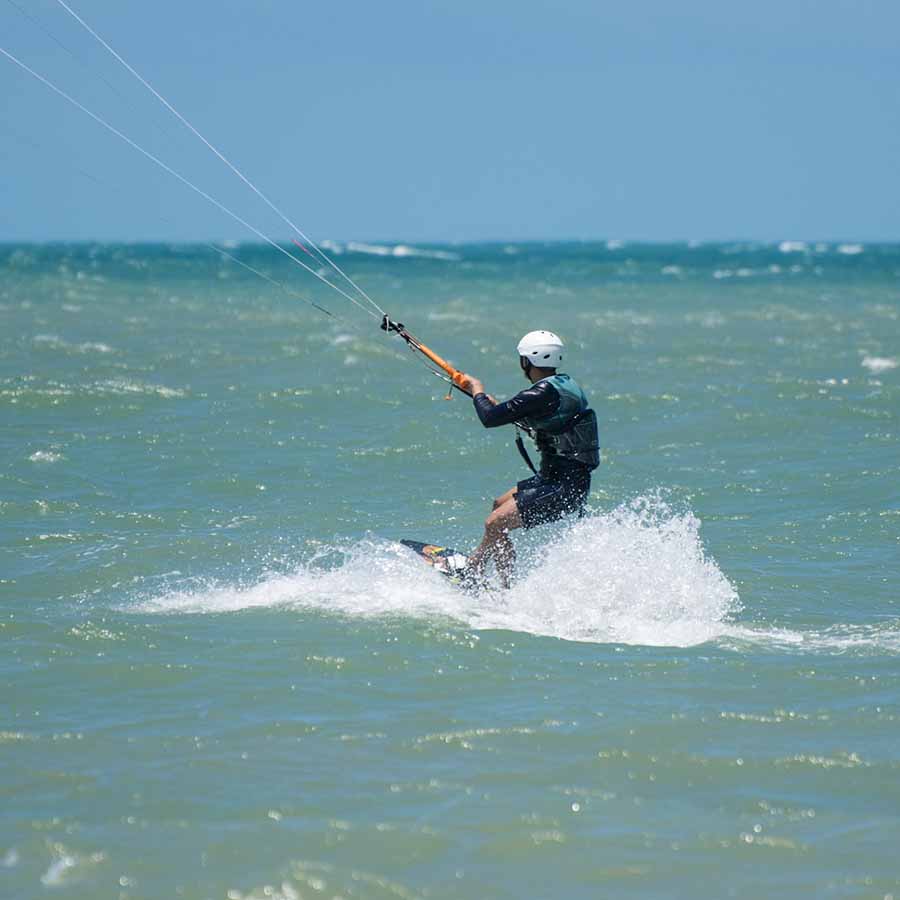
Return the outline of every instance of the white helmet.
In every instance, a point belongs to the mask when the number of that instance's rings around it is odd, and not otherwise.
[[[558,335],[549,331],[540,330],[530,332],[521,339],[517,347],[519,356],[527,358],[532,365],[541,368],[556,368],[562,364],[564,344]]]

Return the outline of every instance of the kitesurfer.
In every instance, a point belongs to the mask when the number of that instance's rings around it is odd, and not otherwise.
[[[557,520],[569,513],[582,513],[590,488],[591,471],[599,465],[599,447],[596,417],[583,391],[570,376],[557,371],[563,361],[564,343],[555,333],[541,330],[527,333],[517,345],[520,369],[532,385],[501,404],[486,393],[480,380],[463,372],[454,376],[454,384],[471,393],[480,422],[487,428],[517,423],[532,430],[540,455],[539,471],[533,477],[523,480],[494,500],[493,510],[486,520],[483,540],[469,558],[467,571],[474,582],[482,581],[486,563],[493,557],[501,585],[508,587],[516,557],[508,532],[519,527],[529,528]]]

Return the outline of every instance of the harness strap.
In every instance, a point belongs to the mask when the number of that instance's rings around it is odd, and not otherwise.
[[[524,444],[521,433],[518,427],[516,429],[516,435],[515,444],[520,455],[530,470],[536,475],[538,474],[536,469]]]

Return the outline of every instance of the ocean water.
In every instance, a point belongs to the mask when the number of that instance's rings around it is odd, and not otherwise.
[[[0,250],[0,890],[2,897],[143,898],[900,897],[900,245],[634,244],[612,242],[459,246],[329,245],[342,266],[390,313],[501,397],[522,387],[514,347],[521,332],[550,327],[568,340],[568,371],[585,386],[600,419],[603,453],[586,518],[516,536],[521,568],[510,592],[474,597],[453,589],[396,543],[403,536],[472,548],[493,497],[527,475],[507,430],[484,431],[470,409],[366,315],[269,248],[237,246],[228,251],[334,313],[331,317],[201,246],[3,246]]]

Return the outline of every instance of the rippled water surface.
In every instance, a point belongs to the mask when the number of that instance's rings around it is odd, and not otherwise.
[[[273,251],[247,245],[228,251],[331,311],[330,317],[204,248],[147,246],[7,246],[0,248],[0,624],[0,881],[4,896],[250,898],[789,897],[900,897],[900,758],[897,751],[900,716],[900,247],[853,245],[631,245],[595,244],[418,247],[334,245],[348,271],[381,305],[501,397],[520,389],[514,346],[523,331],[550,327],[568,340],[568,371],[584,385],[599,416],[604,454],[585,519],[519,536],[520,574],[511,591],[471,597],[446,584],[396,543],[405,536],[471,548],[493,497],[527,474],[505,431],[483,431],[465,399],[444,400],[446,388],[369,318]]]

